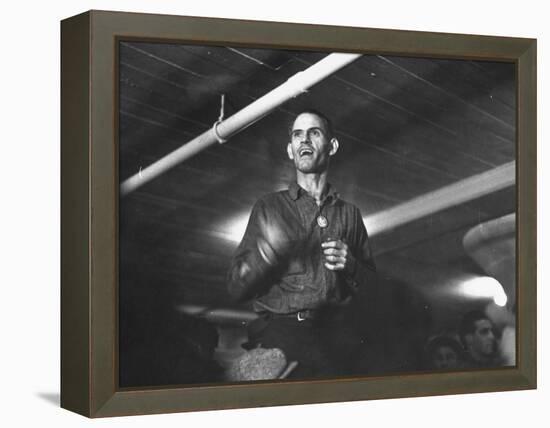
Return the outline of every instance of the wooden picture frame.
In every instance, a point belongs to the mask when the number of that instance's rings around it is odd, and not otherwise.
[[[113,12],[92,11],[61,21],[61,99],[62,103],[61,142],[61,406],[89,417],[96,417],[374,399],[527,389],[536,387],[536,40],[528,39],[307,25]],[[517,158],[516,162],[517,208],[517,365],[513,367],[443,373],[417,373],[294,382],[280,381],[145,388],[118,388],[118,320],[117,315],[118,283],[118,156],[116,139],[117,93],[117,44],[120,39],[150,40],[177,43],[372,53],[426,57],[502,61],[515,63],[517,72]]]

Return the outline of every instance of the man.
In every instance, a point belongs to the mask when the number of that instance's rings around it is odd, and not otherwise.
[[[359,209],[340,199],[328,182],[328,171],[331,157],[337,153],[339,144],[333,133],[329,119],[318,111],[308,110],[299,114],[292,124],[287,152],[296,169],[296,179],[287,190],[263,196],[253,208],[245,234],[236,252],[229,273],[229,292],[240,300],[253,300],[253,307],[260,319],[249,326],[249,339],[252,344],[268,348],[279,348],[284,352],[288,361],[298,361],[298,366],[292,377],[300,377],[345,374],[350,355],[346,353],[361,340],[354,336],[351,328],[339,322],[341,311],[359,286],[372,284],[375,271],[366,230]]]
[[[497,353],[497,341],[495,336],[493,323],[482,311],[474,310],[465,314],[461,322],[459,329],[460,338],[466,352],[466,367],[473,368],[494,367],[499,365]]]

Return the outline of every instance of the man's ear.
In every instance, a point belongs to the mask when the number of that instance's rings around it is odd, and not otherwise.
[[[330,140],[331,148],[329,152],[329,155],[332,156],[336,153],[339,147],[339,143],[337,139],[335,138],[333,138]]]
[[[292,151],[292,147],[290,143],[288,144],[287,145],[287,152],[289,159],[293,160],[294,158],[294,156]]]

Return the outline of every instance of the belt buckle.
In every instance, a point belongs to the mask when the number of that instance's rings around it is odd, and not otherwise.
[[[297,320],[300,322],[305,320],[308,318],[305,316],[306,312],[304,311],[298,311],[297,314]]]

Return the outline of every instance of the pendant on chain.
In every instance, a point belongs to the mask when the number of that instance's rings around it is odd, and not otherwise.
[[[319,215],[316,220],[317,220],[317,222],[318,226],[322,228],[326,228],[328,225],[328,221],[326,217],[322,215]]]

